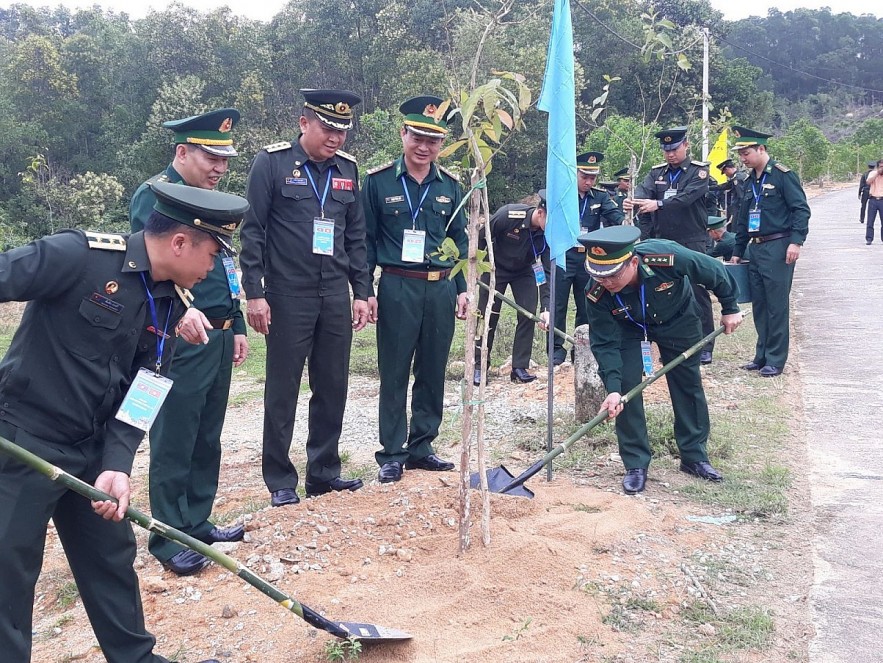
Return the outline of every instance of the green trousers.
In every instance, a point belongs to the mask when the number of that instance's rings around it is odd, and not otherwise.
[[[231,379],[234,335],[232,330],[208,330],[209,343],[205,345],[178,344],[169,375],[174,383],[150,432],[150,464],[149,485],[151,512],[153,517],[196,538],[204,538],[214,527],[209,520],[217,491],[221,459],[221,435],[225,417]],[[184,548],[156,534],[151,534],[148,545],[149,551],[163,563]]]
[[[588,323],[587,307],[585,290],[589,280],[589,276],[585,269],[585,253],[580,251],[576,248],[572,248],[567,251],[563,266],[556,265],[555,327],[562,331],[567,332],[567,315],[569,299],[572,291],[576,311],[575,318],[575,327]],[[563,345],[564,341],[556,334],[554,340],[554,356],[563,361],[567,357]]]
[[[437,437],[442,418],[446,367],[454,331],[456,306],[456,286],[449,280],[431,281],[407,278],[383,273],[378,290],[378,306],[377,341],[380,384],[379,401],[379,432],[382,449],[374,455],[379,466],[389,462],[405,462],[409,459],[419,460],[433,453],[432,441]],[[410,426],[407,415],[407,393],[412,367],[414,379],[412,391]]]
[[[754,362],[762,366],[784,367],[788,357],[790,336],[789,325],[790,292],[793,278],[795,264],[787,265],[785,259],[788,243],[787,238],[751,245],[751,255],[748,274],[751,288],[752,308],[752,316],[757,333],[757,341]]]

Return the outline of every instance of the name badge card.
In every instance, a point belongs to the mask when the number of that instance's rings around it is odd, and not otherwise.
[[[748,232],[759,232],[760,228],[760,220],[761,214],[760,210],[755,210],[753,211],[749,211],[748,226]]]
[[[313,240],[312,253],[320,255],[332,256],[334,247],[334,220],[318,217],[313,219]]]
[[[403,236],[402,251],[401,258],[403,262],[423,263],[425,254],[424,248],[425,244],[425,231],[421,230],[413,230],[405,229]]]
[[[231,298],[238,301],[241,297],[241,287],[237,271],[232,257],[228,256],[223,256],[222,259],[228,282]]]
[[[644,376],[648,377],[653,374],[653,364],[651,352],[651,343],[648,341],[641,341],[641,354]]]
[[[150,370],[142,367],[133,381],[114,418],[146,432],[150,429],[155,420],[162,405],[173,385],[173,381]]]
[[[538,260],[532,264],[532,268],[534,273],[536,284],[540,286],[546,283],[546,276],[543,265],[541,261],[542,260]]]
[[[676,188],[667,188],[664,193],[663,200],[667,200],[677,195],[678,191]]]

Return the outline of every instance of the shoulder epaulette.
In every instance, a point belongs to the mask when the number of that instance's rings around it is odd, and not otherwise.
[[[99,249],[121,251],[126,251],[126,239],[123,235],[105,233],[87,232],[85,233],[88,243],[90,249]]]
[[[641,258],[644,264],[653,266],[672,267],[674,263],[674,254],[646,254]]]
[[[358,163],[356,157],[348,153],[341,150],[336,151],[336,155],[341,157],[354,163]]]
[[[368,170],[367,174],[370,175],[382,171],[391,167],[395,164],[395,160],[389,162]]]
[[[783,172],[790,172],[791,169],[784,165],[776,161],[775,166],[776,168]]]
[[[291,148],[292,144],[288,141],[282,141],[280,142],[274,143],[264,146],[262,149],[270,153],[286,150]]]
[[[510,210],[508,213],[508,218],[513,219],[523,219],[527,217],[527,213],[526,210]]]
[[[175,284],[175,289],[179,297],[187,308],[191,308],[194,297],[190,291]]]
[[[453,172],[437,164],[438,169],[452,179],[459,182],[459,176]]]
[[[165,182],[169,181],[168,175],[164,171],[148,179],[145,183],[150,184],[160,182]]]
[[[599,187],[591,187],[593,191],[601,193],[608,194],[608,192],[606,189]]]
[[[601,298],[605,289],[602,285],[598,283],[593,281],[594,284],[591,288],[587,289],[586,295],[587,299],[588,299],[594,303],[597,303]]]
[[[664,168],[668,166],[670,164],[666,163],[660,163],[662,164],[657,164],[653,166],[651,166],[651,170],[654,169],[660,168]]]
[[[706,162],[695,160],[691,160],[691,164],[702,167],[708,167],[710,164],[710,162]]]

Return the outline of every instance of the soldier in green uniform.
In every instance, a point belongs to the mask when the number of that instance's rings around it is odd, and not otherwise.
[[[717,165],[718,170],[727,177],[727,181],[719,185],[716,185],[720,197],[719,202],[722,209],[727,220],[728,227],[732,228],[732,222],[737,212],[743,195],[744,183],[747,178],[747,173],[738,171],[736,166],[732,159],[727,159]]]
[[[603,223],[604,227],[621,224],[625,215],[605,191],[595,186],[604,156],[601,152],[588,152],[577,156],[577,187],[580,200],[578,204],[580,231],[584,233],[599,229]],[[578,243],[566,251],[565,264],[556,266],[555,326],[562,331],[567,331],[567,316],[568,302],[572,293],[576,309],[575,326],[579,326],[587,323],[585,299],[583,295],[588,281],[588,276],[584,268],[585,248]],[[563,346],[563,339],[556,335],[554,339],[553,365],[561,365],[566,360],[566,352]]]
[[[712,257],[720,257],[727,261],[731,260],[735,244],[735,234],[726,230],[727,218],[720,216],[708,216],[708,233],[713,245],[709,249],[708,254]]]
[[[453,470],[453,464],[436,456],[431,442],[437,437],[442,418],[446,366],[454,329],[454,317],[465,319],[467,307],[466,285],[462,272],[449,280],[453,260],[438,253],[445,238],[453,239],[462,257],[468,252],[464,212],[457,211],[463,196],[457,177],[435,163],[447,132],[445,104],[439,97],[423,96],[409,99],[399,107],[404,119],[401,131],[403,154],[397,160],[370,171],[365,179],[363,197],[368,231],[368,259],[371,270],[378,264],[382,269],[378,292],[377,348],[380,382],[379,405],[379,436],[383,449],[375,454],[381,483],[400,481],[405,468],[438,471]],[[407,391],[413,365],[413,379],[410,427],[407,415]]]
[[[538,204],[515,203],[503,206],[492,215],[487,228],[482,228],[478,248],[487,249],[488,228],[493,246],[496,275],[495,290],[505,295],[507,285],[511,287],[515,302],[527,310],[535,313],[539,298],[541,307],[542,328],[547,329],[549,317],[549,284],[550,274],[549,251],[545,239],[546,211],[545,190],[540,190]],[[529,370],[535,324],[534,320],[518,313],[513,345],[510,378],[513,382],[528,383],[537,379]],[[490,357],[502,303],[500,299],[495,299],[492,309],[487,342],[487,352]],[[474,384],[479,385],[481,376],[481,338],[477,338],[475,344],[475,361]],[[480,314],[485,311],[488,299],[488,291],[481,288],[478,307]],[[490,284],[490,273],[481,275],[483,283]]]
[[[28,301],[22,321],[0,366],[0,435],[119,500],[91,502],[10,457],[0,457],[0,650],[4,661],[26,663],[31,659],[32,615],[35,587],[41,568],[48,522],[52,519],[104,657],[109,663],[165,663],[167,659],[153,653],[155,638],[145,630],[137,576],[133,568],[137,545],[130,524],[122,522],[130,497],[129,476],[136,450],[156,408],[146,408],[143,420],[123,401],[128,392],[162,386],[177,342],[175,327],[191,300],[186,289],[206,278],[221,247],[227,245],[248,204],[238,196],[162,183],[152,185],[159,200],[143,231],[127,235],[102,235],[69,229],[0,254],[0,301]],[[197,343],[200,337],[182,329],[182,338]]]
[[[301,133],[296,141],[271,144],[256,155],[248,177],[247,196],[251,205],[241,231],[243,286],[247,299],[247,319],[252,329],[267,336],[267,351],[262,469],[273,507],[299,503],[297,492],[298,475],[289,455],[304,363],[309,360],[310,405],[305,488],[308,497],[362,487],[362,481],[341,479],[341,462],[338,448],[347,396],[352,332],[361,330],[376,315],[376,302],[366,260],[365,219],[360,199],[356,159],[341,150],[353,120],[353,106],[362,100],[347,90],[301,90],[305,100],[299,123]]]
[[[613,199],[617,206],[622,211],[624,211],[624,201],[628,198],[631,181],[631,176],[628,171],[628,166],[617,171],[614,175],[617,179],[615,192],[612,195]]]
[[[642,374],[653,373],[650,342],[656,342],[663,363],[668,363],[702,338],[701,325],[691,284],[700,283],[715,293],[722,305],[721,323],[729,334],[741,323],[742,315],[736,303],[736,286],[722,263],[671,241],[647,240],[636,245],[641,232],[635,227],[606,228],[580,237],[579,241],[587,248],[586,268],[591,277],[587,290],[591,349],[598,363],[600,376],[608,393],[600,409],[616,419],[616,430],[620,455],[627,471],[622,486],[628,495],[644,490],[651,455],[642,400],[640,395],[623,407],[620,396],[641,382]],[[711,481],[722,481],[722,475],[709,463],[706,448],[710,427],[707,404],[700,376],[698,357],[693,355],[666,374],[675,419],[674,432],[680,455],[680,471]]]
[[[194,300],[183,324],[202,329],[201,316],[206,316],[210,327],[199,344],[178,344],[169,376],[175,381],[170,396],[151,429],[149,482],[151,513],[157,519],[207,543],[238,541],[245,535],[242,524],[226,528],[215,527],[209,520],[217,491],[221,458],[221,439],[233,366],[242,365],[248,354],[246,327],[239,305],[239,285],[232,256],[218,255],[210,275],[191,290]],[[214,189],[228,168],[228,158],[237,156],[230,132],[241,116],[235,109],[224,108],[200,115],[163,123],[164,127],[174,131],[175,155],[165,171],[153,177],[137,189],[130,203],[130,225],[134,233],[144,228],[157,200],[149,184],[156,182],[180,183],[205,189]],[[165,566],[180,576],[195,573],[210,562],[206,557],[156,534],[150,534],[149,551]]]
[[[733,127],[733,134],[736,138],[735,147],[742,162],[750,171],[736,219],[736,238],[732,262],[740,262],[751,243],[751,256],[748,273],[751,291],[753,317],[758,336],[754,358],[742,367],[746,370],[758,371],[763,378],[781,375],[787,359],[789,347],[789,315],[790,293],[795,265],[807,236],[810,210],[798,176],[786,166],[770,158],[765,145],[770,135],[742,127]]]
[[[687,248],[704,254],[707,249],[708,239],[706,225],[708,214],[705,200],[709,190],[708,164],[700,161],[691,161],[688,156],[690,144],[687,138],[687,127],[683,126],[657,132],[654,136],[659,139],[666,162],[653,166],[641,184],[635,189],[635,199],[624,201],[624,209],[641,213],[640,224],[643,238],[659,238],[675,241]],[[694,295],[699,306],[703,332],[707,335],[715,329],[711,302],[708,292],[698,284],[694,284]],[[713,340],[700,352],[700,363],[709,364],[713,361]]]

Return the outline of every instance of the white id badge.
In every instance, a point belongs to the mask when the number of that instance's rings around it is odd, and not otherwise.
[[[141,430],[147,432],[154,422],[162,405],[173,385],[173,381],[150,370],[142,367],[137,374],[124,398],[115,418]]]
[[[535,278],[536,284],[540,286],[546,283],[546,276],[543,264],[542,264],[541,260],[538,260],[532,264],[532,267]]]
[[[676,188],[668,188],[670,189],[666,189],[664,193],[663,200],[667,200],[677,195],[678,191]]]
[[[760,210],[755,210],[753,211],[749,211],[748,224],[748,232],[758,232],[760,229],[760,220],[761,214]]]
[[[424,245],[425,247],[425,231],[421,230],[417,230],[405,229],[403,234],[402,251],[401,258],[403,262],[420,263],[424,262],[425,256]]]
[[[651,352],[651,343],[648,341],[641,341],[641,354],[644,376],[648,377],[653,374],[653,364]]]
[[[313,219],[313,238],[312,253],[314,254],[330,256],[333,255],[334,243],[334,220],[317,217]]]
[[[240,283],[233,259],[229,256],[223,256],[222,260],[226,275],[231,296],[232,299],[237,300],[241,298],[241,287]]]

